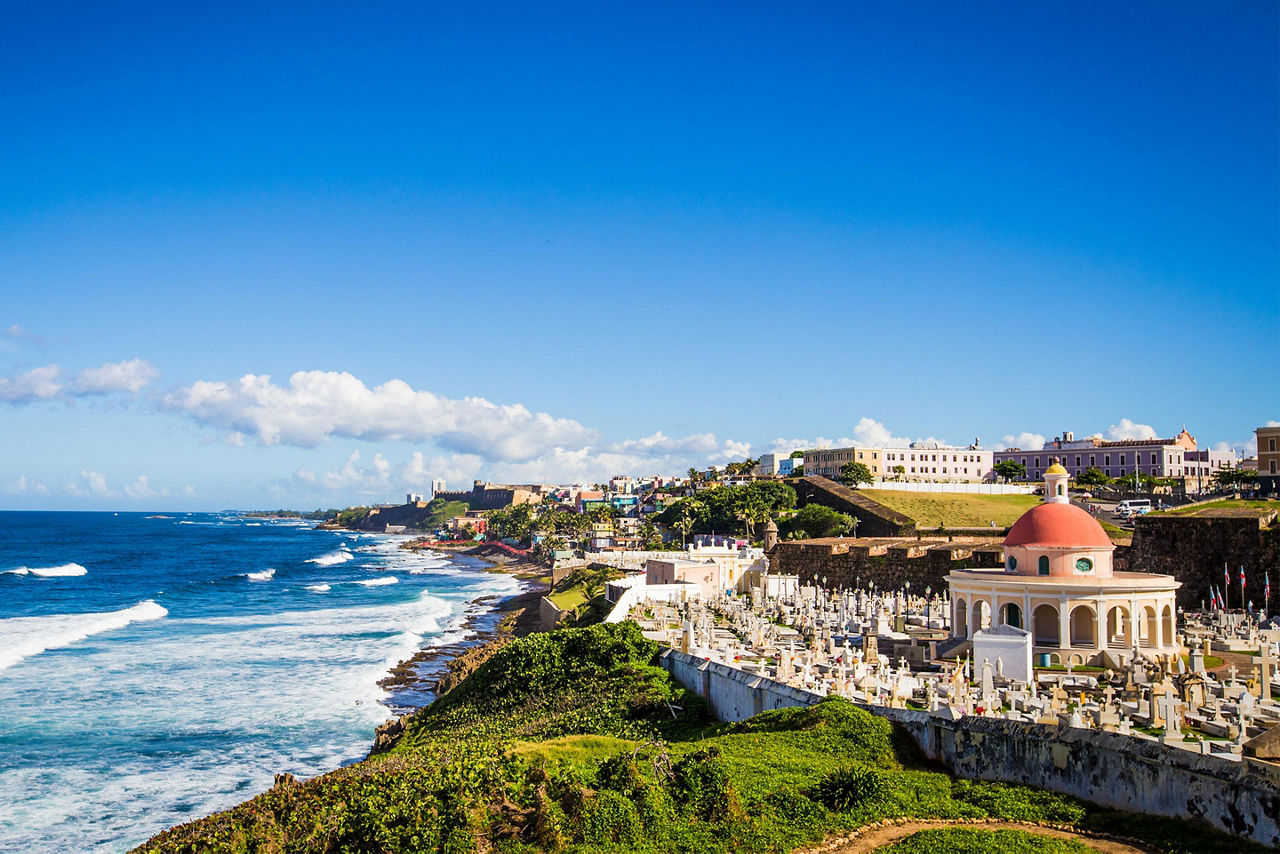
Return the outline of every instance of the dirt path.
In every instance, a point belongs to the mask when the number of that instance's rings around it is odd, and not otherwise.
[[[953,827],[968,827],[980,830],[996,830],[1007,829],[1020,830],[1055,838],[1076,840],[1103,854],[1148,854],[1152,849],[1128,842],[1023,822],[1003,821],[911,820],[898,823],[893,821],[870,825],[850,835],[830,840],[820,846],[807,850],[810,854],[867,854],[923,830]]]

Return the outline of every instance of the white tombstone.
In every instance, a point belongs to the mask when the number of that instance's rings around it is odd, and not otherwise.
[[[975,631],[972,638],[974,661],[989,660],[1005,677],[1018,681],[1029,682],[1033,679],[1032,656],[1032,636],[1030,632],[1007,625],[1001,625]]]

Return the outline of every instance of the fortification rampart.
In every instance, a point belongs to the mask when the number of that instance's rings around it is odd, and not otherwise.
[[[943,763],[958,777],[1032,785],[1113,807],[1158,815],[1199,819],[1216,828],[1270,846],[1280,846],[1280,779],[1273,765],[1245,758],[1242,762],[1203,755],[1119,734],[967,716],[954,721],[922,711],[858,704],[860,708],[893,721],[909,732],[927,757]],[[721,720],[738,721],[770,709],[814,705],[822,696],[669,648],[660,654],[660,664],[681,684],[706,699],[713,713]]]
[[[1263,571],[1280,571],[1280,526],[1273,511],[1260,517],[1151,515],[1138,517],[1127,561],[1134,570],[1172,575],[1183,584],[1177,595],[1178,604],[1184,607],[1200,607],[1200,602],[1208,600],[1210,583],[1222,587],[1224,565],[1228,566],[1233,580],[1238,579],[1238,569],[1243,565],[1247,577],[1261,584]],[[1228,592],[1232,607],[1238,607],[1239,588],[1237,581]],[[1260,604],[1261,595],[1246,588],[1246,594]]]
[[[915,535],[915,521],[902,513],[893,510],[847,487],[821,476],[807,476],[786,480],[797,492],[797,506],[802,507],[810,503],[821,504],[855,517],[858,521],[857,533],[861,536],[882,537],[906,537]]]
[[[828,587],[864,585],[872,581],[880,588],[897,589],[909,581],[913,590],[944,590],[946,574],[956,569],[1000,567],[1003,562],[1003,549],[998,540],[987,538],[883,538],[860,537],[856,538],[831,538],[780,542],[769,554],[771,572],[797,575],[806,583],[825,579]]]

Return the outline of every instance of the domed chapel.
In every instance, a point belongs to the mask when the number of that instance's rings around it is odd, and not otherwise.
[[[1180,584],[1171,576],[1113,570],[1113,543],[1096,519],[1068,501],[1068,471],[1057,460],[1045,473],[1044,502],[1021,515],[1003,541],[1005,557],[1004,569],[975,569],[954,571],[948,575],[952,602],[952,635],[971,639],[975,631],[999,624],[1031,631],[1034,657],[1055,664],[1090,664],[1127,663],[1136,649],[1143,655],[1164,655],[1178,652],[1175,634],[1175,594]]]

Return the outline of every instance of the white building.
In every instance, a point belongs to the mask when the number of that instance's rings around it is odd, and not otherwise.
[[[1067,492],[1068,471],[1056,462],[1045,473],[1045,501],[1019,517],[1004,541],[1006,561],[1005,569],[952,571],[948,576],[953,611],[952,634],[972,639],[977,632],[997,624],[1032,631],[1033,651],[1053,664],[1127,662],[1136,647],[1142,654],[1177,654],[1175,593],[1181,584],[1168,575],[1114,571],[1112,561],[1115,546],[1092,515],[1069,503]]]

